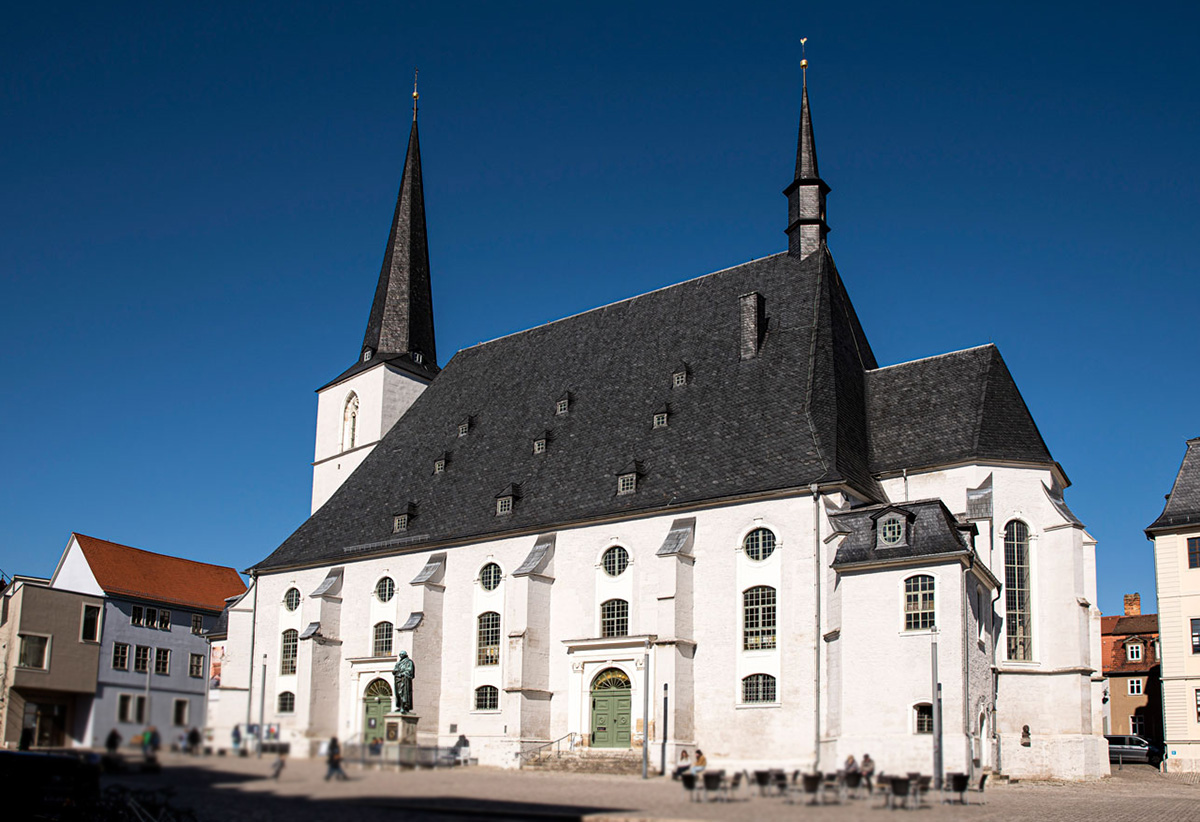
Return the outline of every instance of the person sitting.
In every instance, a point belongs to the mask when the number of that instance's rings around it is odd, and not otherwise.
[[[672,775],[672,779],[678,780],[680,776],[690,770],[690,764],[688,751],[684,749],[680,751],[679,763]]]
[[[875,764],[869,754],[864,754],[860,767],[860,771],[862,775],[868,794],[873,790],[873,781],[875,769]]]
[[[860,767],[853,754],[850,754],[847,758],[842,769],[844,773],[855,773],[860,772]]]
[[[700,749],[696,749],[693,766],[691,768],[691,772],[698,775],[706,769],[707,762],[705,757]]]

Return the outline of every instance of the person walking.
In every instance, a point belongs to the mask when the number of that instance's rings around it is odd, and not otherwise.
[[[271,778],[275,780],[278,780],[286,765],[286,759],[287,753],[285,747],[280,745],[277,758],[273,764]]]
[[[200,747],[202,738],[198,728],[194,727],[188,732],[187,741],[188,752],[194,756],[200,754]]]
[[[237,757],[240,753],[240,749],[242,738],[239,726],[234,725],[231,735],[234,754]]]
[[[329,742],[327,752],[327,772],[325,776],[326,781],[333,777],[339,780],[344,781],[349,779],[342,768],[341,761],[342,760],[339,742],[335,735]]]
[[[105,748],[109,756],[115,756],[122,740],[121,734],[114,727],[107,736],[105,742]]]

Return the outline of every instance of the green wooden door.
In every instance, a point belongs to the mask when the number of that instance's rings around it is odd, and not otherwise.
[[[598,748],[629,748],[631,744],[631,693],[629,679],[617,669],[608,669],[596,677],[591,692],[592,707],[591,728],[591,746]]]
[[[363,736],[363,743],[368,744],[376,739],[383,740],[385,729],[384,716],[392,709],[392,698],[391,689],[383,679],[376,679],[369,684],[363,701],[364,709]]]

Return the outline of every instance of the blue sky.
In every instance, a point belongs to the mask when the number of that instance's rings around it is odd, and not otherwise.
[[[0,570],[48,575],[72,530],[163,552],[245,567],[271,552],[308,514],[316,388],[353,362],[363,332],[398,183],[410,118],[412,67],[421,67],[421,129],[439,352],[443,363],[461,347],[784,249],[784,188],[792,176],[799,95],[799,37],[809,37],[810,89],[822,175],[830,185],[830,244],[880,363],[893,363],[992,341],[1000,347],[1052,451],[1074,483],[1066,499],[1099,541],[1100,607],[1116,613],[1124,592],[1137,590],[1153,608],[1153,562],[1141,530],[1159,513],[1189,437],[1200,434],[1193,369],[1198,193],[1195,4],[1001,3],[718,4],[714,3],[122,3],[26,4],[9,12],[0,34],[0,349],[8,384],[0,396],[0,443],[8,465],[0,479]]]

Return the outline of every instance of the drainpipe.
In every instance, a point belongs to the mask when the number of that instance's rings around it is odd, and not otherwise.
[[[249,656],[249,662],[246,713],[247,736],[251,722],[253,678],[255,657],[256,627],[257,618],[258,578],[257,572],[252,572],[251,576],[254,589],[254,595],[252,607],[251,642]],[[265,673],[264,675],[264,688],[265,686]]]
[[[963,570],[961,590],[962,595],[961,599],[962,613],[960,626],[962,631],[962,656],[961,665],[962,671],[963,727],[963,736],[966,747],[965,773],[973,774],[973,760],[971,748],[971,735],[970,731],[972,710],[970,702],[970,683],[969,644],[972,638],[966,630],[969,611],[969,603],[968,584],[975,559],[973,551],[968,558],[968,564]],[[983,740],[981,727],[981,746]],[[981,613],[978,618],[982,619]]]
[[[992,642],[992,698],[989,712],[992,726],[992,738],[994,742],[995,760],[995,773],[1001,773],[1001,747],[999,743],[999,734],[996,724],[996,704],[998,700],[997,642],[995,638],[996,634],[994,620],[990,638]],[[1001,597],[1002,583],[997,588],[991,604],[993,616],[996,612],[996,605]]]
[[[815,707],[814,726],[815,747],[814,752],[814,771],[819,770],[820,763],[821,727],[821,655],[822,633],[822,571],[820,531],[819,527],[820,517],[820,496],[818,483],[811,483],[810,488],[813,501],[813,538],[815,581],[815,602],[814,621],[815,625],[814,648],[814,703]]]

